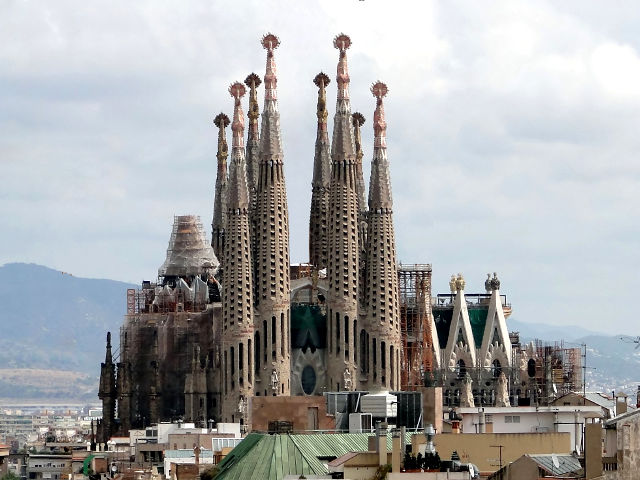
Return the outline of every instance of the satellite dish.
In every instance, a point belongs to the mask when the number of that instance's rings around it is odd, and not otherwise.
[[[557,454],[552,454],[552,461],[553,465],[555,468],[559,468],[560,466],[558,459],[556,455]]]

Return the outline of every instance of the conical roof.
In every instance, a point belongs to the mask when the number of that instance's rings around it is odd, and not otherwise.
[[[158,271],[159,277],[176,276],[185,276],[200,275],[204,273],[214,274],[218,270],[219,262],[214,253],[213,249],[208,243],[199,217],[194,215],[174,216],[174,224],[167,251],[167,256],[165,261]]]

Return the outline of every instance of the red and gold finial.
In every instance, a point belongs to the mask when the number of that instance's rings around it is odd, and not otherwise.
[[[349,36],[343,33],[339,33],[334,39],[333,43],[335,48],[340,50],[341,53],[345,52],[350,46],[351,44],[351,40]]]
[[[261,42],[264,48],[268,50],[269,53],[273,53],[271,52],[278,47],[280,43],[280,41],[277,36],[271,33],[266,33],[263,37]]]
[[[219,128],[217,152],[216,156],[219,162],[219,169],[221,166],[221,162],[225,161],[228,155],[228,146],[226,140],[225,129],[230,123],[229,117],[223,113],[219,113],[214,119],[215,126]]]
[[[250,73],[246,78],[244,82],[246,86],[250,89],[248,116],[250,120],[250,125],[257,133],[257,126],[259,115],[259,108],[257,98],[257,94],[256,89],[262,82],[259,76],[255,73]]]
[[[266,71],[264,79],[265,85],[265,101],[274,101],[277,99],[276,90],[277,81],[275,60],[273,50],[279,46],[280,42],[277,36],[271,33],[267,33],[262,39],[262,46],[268,51],[267,56]]]
[[[354,112],[352,115],[352,119],[354,127],[357,126],[357,127],[361,127],[365,122],[365,118],[362,113],[358,112]]]
[[[373,123],[375,136],[374,143],[374,148],[386,148],[386,129],[387,125],[385,119],[383,99],[388,93],[388,87],[383,82],[377,81],[371,87],[371,92],[376,99],[376,108],[374,114],[374,119]]]
[[[326,130],[326,126],[328,115],[326,104],[326,92],[325,88],[330,82],[330,78],[323,72],[321,72],[314,77],[314,83],[319,89],[318,93],[317,112],[318,123],[323,125]]]
[[[319,88],[323,88],[330,84],[330,78],[323,72],[321,72],[315,76],[313,81],[315,85]]]
[[[223,113],[219,113],[214,119],[214,125],[219,128],[224,128],[228,126],[230,122],[229,118],[227,115]]]
[[[335,48],[336,48],[340,51],[340,55],[337,70],[338,100],[348,100],[349,96],[348,86],[350,81],[347,64],[346,51],[351,45],[351,41],[349,36],[343,33],[341,33],[335,37],[333,43]]]
[[[243,148],[244,146],[243,138],[244,130],[244,117],[241,105],[241,98],[246,94],[246,87],[241,83],[236,81],[229,88],[229,92],[234,99],[234,111],[232,127],[233,137],[232,148]]]

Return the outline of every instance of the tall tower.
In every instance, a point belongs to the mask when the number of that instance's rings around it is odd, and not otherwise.
[[[374,153],[371,167],[368,220],[366,283],[365,303],[367,307],[367,331],[371,336],[369,347],[367,386],[371,391],[400,389],[400,365],[401,347],[397,265],[392,210],[392,200],[389,167],[386,144],[386,125],[383,102],[383,98],[388,92],[385,84],[378,81],[370,88],[376,100],[373,125],[374,129]]]
[[[337,83],[338,91],[332,143],[332,167],[329,191],[328,250],[327,276],[329,284],[327,295],[328,312],[327,317],[328,352],[327,357],[329,384],[329,390],[350,390],[357,387],[355,366],[356,354],[354,339],[358,330],[359,263],[358,230],[357,162],[349,94],[349,80],[346,52],[352,42],[346,34],[340,34],[334,40],[334,47],[340,51],[337,69]]]
[[[112,359],[111,332],[107,332],[107,337],[105,362],[101,364],[101,370],[98,396],[102,400],[103,410],[103,417],[98,441],[105,444],[109,439],[114,429],[116,398],[117,398],[116,391],[115,366]]]
[[[262,38],[262,45],[267,50],[266,71],[264,79],[265,95],[261,129],[258,182],[256,200],[256,273],[255,281],[256,329],[259,333],[256,337],[256,358],[262,357],[262,367],[256,377],[256,392],[268,395],[290,395],[290,267],[288,210],[283,165],[283,155],[280,130],[280,121],[277,100],[277,81],[274,51],[279,45],[279,39],[271,33]],[[258,343],[258,336],[263,341]]]
[[[367,230],[367,204],[365,198],[365,185],[362,164],[362,160],[364,155],[362,147],[361,128],[365,122],[365,117],[359,112],[354,112],[352,115],[356,153],[356,180],[358,204],[358,230],[359,234],[358,238],[359,258],[359,285],[364,286],[366,279],[366,254],[365,250],[366,246]],[[359,297],[362,306],[365,300],[364,295],[364,289],[360,288]]]
[[[227,235],[229,240],[224,250],[222,323],[223,323],[222,343],[223,359],[223,391],[222,416],[225,422],[239,421],[247,424],[247,399],[253,396],[253,345],[254,329],[252,272],[249,213],[250,202],[247,182],[244,143],[244,117],[241,106],[241,99],[246,90],[243,84],[237,82],[230,86],[229,91],[234,99],[234,111],[232,127],[233,134],[230,172],[228,186]]]
[[[327,125],[328,112],[326,106],[326,87],[330,82],[329,76],[321,72],[314,78],[314,82],[318,88],[317,117],[317,133],[315,148],[310,217],[309,240],[309,255],[310,263],[319,269],[325,268],[327,264],[327,220],[329,200],[329,188],[331,169],[331,161]]]
[[[244,83],[249,89],[249,107],[247,115],[249,119],[249,125],[247,137],[246,153],[247,177],[250,199],[250,217],[253,218],[255,210],[259,168],[259,144],[260,138],[258,124],[258,120],[260,115],[257,97],[257,88],[262,82],[259,76],[254,73],[250,73],[246,78]]]
[[[229,119],[224,113],[220,113],[214,118],[214,123],[219,129],[218,137],[217,160],[217,171],[214,202],[214,208],[212,224],[212,241],[211,245],[217,258],[222,258],[222,254],[224,246],[226,207],[226,202],[227,196],[226,192],[227,184],[227,166],[228,146],[227,146],[225,129],[229,124]]]

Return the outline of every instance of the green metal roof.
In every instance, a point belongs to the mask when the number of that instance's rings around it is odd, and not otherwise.
[[[352,451],[368,451],[368,437],[372,435],[367,433],[349,434],[271,435],[251,433],[219,463],[219,471],[215,479],[235,480],[268,479],[281,480],[287,475],[326,475],[328,471],[326,464],[331,460]],[[387,450],[391,449],[391,435],[387,435]],[[407,433],[406,441],[410,443],[412,433]]]

